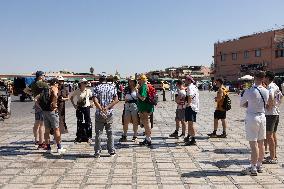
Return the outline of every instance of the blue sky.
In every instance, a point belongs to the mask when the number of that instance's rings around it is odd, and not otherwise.
[[[284,1],[280,0],[269,1],[261,0],[241,0],[237,1],[227,0],[99,0],[0,0],[0,73],[25,73],[41,69],[45,71],[57,71],[63,69],[80,72],[88,72],[92,65],[95,69],[95,73],[103,72],[114,73],[116,69],[125,76],[150,70],[161,69],[172,66],[189,65],[208,65],[212,62],[213,48],[214,42],[237,37],[255,32],[273,28],[276,24],[280,26],[284,24],[283,11]]]

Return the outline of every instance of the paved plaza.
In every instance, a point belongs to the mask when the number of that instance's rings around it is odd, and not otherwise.
[[[66,154],[62,156],[55,154],[45,154],[43,150],[38,150],[34,144],[32,130],[34,119],[32,102],[19,102],[15,100],[12,105],[13,117],[0,123],[0,188],[6,189],[33,188],[119,188],[123,189],[150,188],[164,189],[169,188],[175,189],[186,188],[233,188],[284,188],[284,138],[283,113],[280,117],[278,157],[279,163],[275,165],[264,165],[265,172],[256,177],[246,176],[240,176],[240,170],[249,164],[249,154],[248,143],[245,139],[244,124],[244,117],[245,109],[239,108],[239,96],[232,94],[232,110],[228,112],[228,139],[208,139],[207,133],[212,132],[213,126],[213,114],[215,106],[214,99],[216,93],[205,91],[200,91],[200,101],[201,111],[198,115],[197,127],[198,131],[197,146],[183,146],[182,139],[168,138],[169,134],[175,130],[175,103],[171,101],[159,102],[154,114],[153,144],[151,148],[141,147],[136,143],[130,142],[119,144],[118,141],[122,133],[121,116],[124,103],[119,103],[115,114],[114,131],[117,155],[109,158],[106,150],[104,150],[101,158],[96,160],[93,156],[94,152],[93,148],[94,144],[90,145],[85,143],[77,144],[73,143],[76,131],[76,122],[75,111],[68,103],[66,112],[69,133],[62,136],[63,144],[68,150]],[[143,130],[139,128],[139,142],[143,139],[142,134]],[[106,149],[106,137],[104,134],[103,139],[104,149]],[[94,118],[94,110],[92,110],[92,118]],[[131,129],[128,134],[132,135]]]

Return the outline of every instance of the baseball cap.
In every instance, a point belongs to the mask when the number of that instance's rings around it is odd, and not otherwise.
[[[143,74],[143,75],[140,76],[140,80],[147,81],[147,76]]]
[[[42,71],[38,71],[37,70],[36,75],[37,78],[41,76],[44,76],[44,72]]]
[[[186,80],[189,80],[194,83],[195,81],[192,76],[188,75],[186,76]]]
[[[59,82],[57,78],[51,78],[53,79],[49,80],[50,85],[58,84]]]

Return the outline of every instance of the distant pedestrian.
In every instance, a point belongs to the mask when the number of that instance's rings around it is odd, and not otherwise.
[[[66,148],[65,150],[61,145],[61,135],[59,125],[58,104],[58,87],[59,81],[55,78],[51,80],[50,81],[50,88],[46,89],[44,89],[42,93],[38,96],[37,102],[42,111],[43,111],[45,128],[45,135],[44,133],[46,146],[47,153],[51,153],[50,136],[50,130],[53,129],[54,131],[54,135],[57,146],[57,153],[62,154],[66,152]]]
[[[59,90],[58,97],[58,103],[59,121],[61,135],[62,134],[68,133],[68,130],[65,118],[65,102],[69,100],[69,93],[64,84],[64,78],[61,76],[60,76],[57,78],[59,82],[59,87],[58,85]]]
[[[170,84],[170,88],[171,98],[172,101],[175,101],[175,96],[177,89],[177,88],[176,84],[174,80],[172,80]]]
[[[33,129],[33,132],[35,140],[35,144],[38,145],[38,148],[45,148],[44,139],[45,128],[44,125],[44,119],[43,112],[36,102],[34,107],[35,111],[35,121]],[[43,71],[37,71],[36,74],[36,78],[34,82],[30,85],[31,92],[34,98],[40,94],[42,93],[43,89],[49,88],[48,84],[45,81],[45,76]]]
[[[149,96],[148,92],[149,88],[149,85],[147,85],[147,77],[144,75],[142,75],[139,80],[139,83],[140,87],[138,91],[137,98],[138,96],[138,108],[140,117],[140,121],[143,125],[145,129],[145,133],[146,137],[143,142],[140,142],[140,145],[144,145],[149,146],[152,144],[151,137],[151,128],[149,125],[149,117],[154,111],[154,105],[150,104],[149,101]]]
[[[252,176],[257,176],[257,173],[262,173],[263,171],[262,166],[262,162],[264,158],[264,140],[266,137],[266,123],[265,110],[267,102],[268,102],[269,94],[268,90],[264,87],[262,85],[263,80],[265,76],[265,73],[261,71],[257,71],[255,75],[255,82],[254,86],[249,89],[245,90],[243,94],[241,95],[240,104],[242,107],[246,107],[247,109],[245,121],[245,125],[246,137],[249,142],[251,149],[251,162],[250,166],[240,172],[244,175],[250,174]]]
[[[227,128],[226,115],[226,111],[223,106],[226,94],[227,95],[228,95],[228,91],[224,85],[222,84],[224,83],[223,79],[220,78],[216,80],[216,85],[218,88],[217,97],[215,97],[215,101],[217,104],[216,111],[215,109],[214,116],[214,129],[212,133],[211,133],[207,135],[213,138],[216,138],[217,136],[218,122],[220,120],[221,120],[223,128],[223,133],[220,135],[218,137],[225,138],[227,137],[226,128]]]
[[[270,71],[267,71],[266,73],[265,80],[266,85],[267,83],[267,88],[269,92],[269,97],[267,106],[266,111],[266,139],[269,146],[270,156],[266,158],[264,162],[262,163],[270,164],[274,164],[278,163],[276,151],[277,147],[277,137],[276,135],[278,127],[279,121],[280,108],[279,107],[283,96],[282,93],[277,85],[273,82],[275,77],[274,73]]]
[[[185,110],[185,121],[189,122],[188,123],[188,136],[184,138],[185,144],[186,145],[190,146],[192,145],[196,145],[195,134],[196,136],[196,130],[194,127],[194,122],[196,122],[196,118],[197,114],[199,111],[199,93],[198,89],[195,84],[194,86],[195,81],[194,80],[191,76],[187,76],[185,81],[188,85],[187,90],[187,106]],[[190,139],[191,136],[191,141]]]
[[[178,80],[176,83],[177,88],[178,90],[176,95],[175,100],[177,104],[176,115],[175,119],[176,123],[176,127],[175,131],[171,134],[168,136],[177,138],[179,137],[183,137],[185,136],[186,126],[185,117],[186,99],[186,93],[185,89],[181,80]],[[180,136],[178,134],[180,126],[180,122],[182,126],[182,132]]]
[[[92,124],[90,114],[91,103],[90,100],[92,97],[92,91],[86,87],[87,85],[87,80],[83,77],[79,82],[79,88],[73,92],[70,99],[72,104],[74,107],[76,111],[77,123],[77,130],[75,142],[91,142],[92,134]],[[76,99],[76,103],[75,105],[74,98]]]
[[[134,132],[132,140],[133,142],[137,140],[137,135],[139,120],[138,111],[138,107],[137,105],[138,101],[137,92],[138,94],[137,87],[137,82],[134,77],[130,77],[129,81],[128,82],[128,87],[125,88],[125,93],[124,91],[125,98],[125,102],[122,119],[123,119],[123,134],[120,140],[120,142],[126,142],[127,140],[127,136],[128,126],[131,122],[133,125],[133,130]]]
[[[100,78],[100,84],[94,88],[93,93],[93,100],[96,107],[96,111],[95,128],[96,137],[95,135],[95,158],[99,158],[100,157],[101,149],[101,136],[103,133],[104,128],[106,130],[107,138],[107,147],[108,153],[112,156],[116,154],[116,152],[114,146],[114,141],[112,129],[113,120],[114,106],[119,102],[117,94],[117,90],[115,86],[112,84],[108,84],[106,75],[102,74]]]

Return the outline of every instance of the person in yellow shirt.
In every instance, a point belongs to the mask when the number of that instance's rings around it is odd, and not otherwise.
[[[228,94],[228,90],[226,88],[223,84],[224,83],[223,79],[220,79],[220,78],[215,81],[218,88],[217,97],[215,97],[215,101],[217,104],[216,111],[215,109],[214,116],[214,130],[212,133],[208,134],[209,137],[214,138],[218,137],[225,138],[227,137],[226,128],[227,128],[226,115],[226,111],[223,107],[224,100],[225,96],[226,95]],[[221,118],[223,128],[223,132],[222,134],[217,136],[216,131],[217,133],[218,126],[218,122]]]

